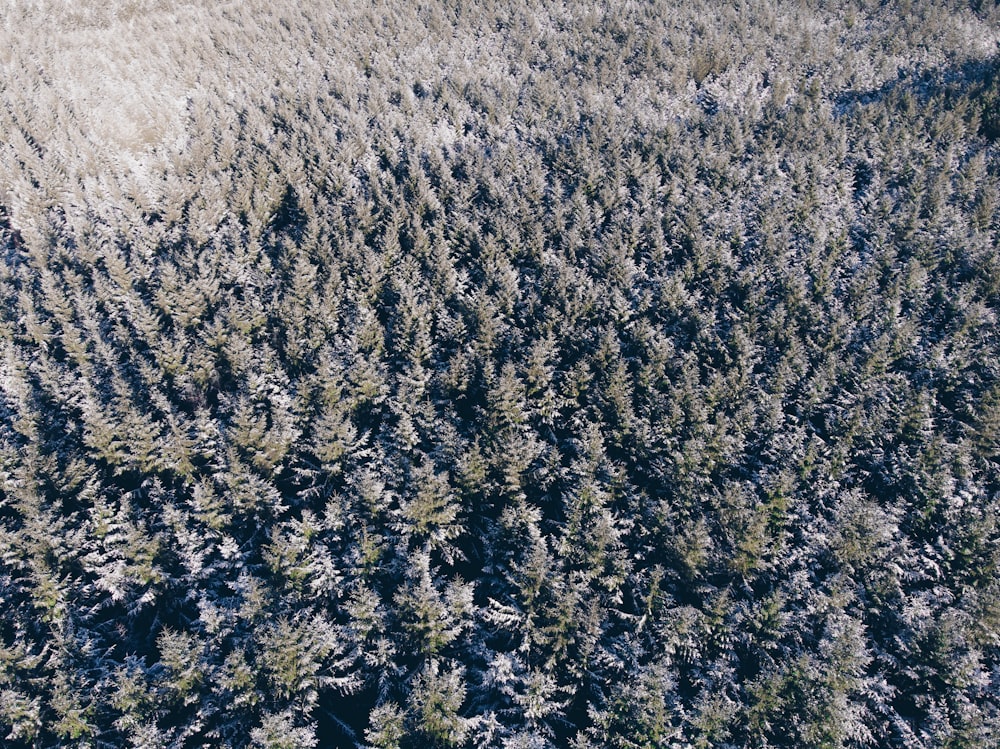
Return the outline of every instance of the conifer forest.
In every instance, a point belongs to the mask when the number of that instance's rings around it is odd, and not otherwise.
[[[7,0],[0,10],[0,747],[12,749],[301,749],[809,749],[998,749],[1000,738],[1000,7],[989,0],[203,0]]]

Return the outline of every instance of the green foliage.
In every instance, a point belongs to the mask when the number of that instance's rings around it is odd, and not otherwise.
[[[266,715],[261,722],[260,726],[254,728],[251,732],[252,746],[261,749],[296,749],[314,747],[318,744],[315,734],[315,729],[311,726],[297,726],[291,711],[287,711],[279,714]]]
[[[409,700],[409,707],[413,714],[418,730],[428,739],[430,746],[461,746],[468,731],[468,721],[461,716],[459,711],[465,698],[462,669],[458,667],[442,669],[437,661],[430,661],[423,671],[415,679]]]
[[[603,746],[632,749],[650,749],[669,745],[680,735],[678,710],[675,705],[676,689],[669,667],[663,663],[653,663],[640,674],[634,674],[623,684],[623,688],[606,710],[597,713],[593,733]]]
[[[164,629],[158,637],[157,645],[160,652],[159,659],[169,674],[167,684],[168,688],[183,700],[192,698],[196,689],[202,682],[205,676],[201,658],[196,638],[191,634]]]
[[[0,496],[0,734],[4,746],[437,747],[993,747],[1000,732],[1000,336],[997,12],[983,3],[634,2],[318,3],[59,2],[39,0],[0,10]]]

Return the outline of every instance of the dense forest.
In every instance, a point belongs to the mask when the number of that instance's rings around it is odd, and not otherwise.
[[[11,0],[0,11],[0,742],[5,747],[270,747],[597,749],[801,747],[997,748],[1000,741],[1000,8],[986,0],[773,0],[483,0],[238,2]]]

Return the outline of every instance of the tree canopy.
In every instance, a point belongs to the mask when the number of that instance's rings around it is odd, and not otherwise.
[[[16,1],[0,13],[0,615],[0,735],[8,747],[500,747],[504,749],[704,747],[994,747],[1000,732],[1000,14],[991,4],[928,0],[822,2],[404,2],[188,3],[166,0],[67,3]]]

